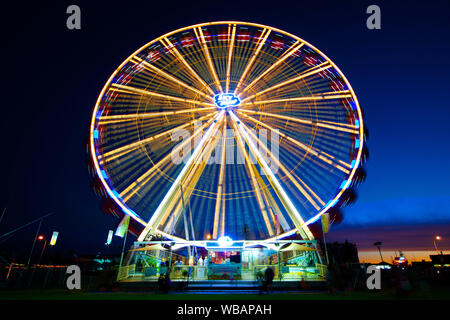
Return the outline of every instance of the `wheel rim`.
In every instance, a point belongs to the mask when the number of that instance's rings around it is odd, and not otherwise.
[[[276,177],[287,196],[298,209],[304,225],[312,223],[335,204],[349,186],[359,164],[363,145],[363,124],[361,111],[355,94],[346,78],[334,63],[315,47],[300,38],[272,27],[242,22],[214,22],[187,27],[169,33],[150,42],[136,51],[117,68],[101,91],[94,110],[91,125],[91,153],[98,176],[109,195],[121,208],[141,225],[146,226],[183,167],[167,160],[168,154],[179,145],[170,139],[170,135],[179,133],[183,129],[200,136],[200,127],[195,123],[201,121],[205,132],[212,124],[211,119],[219,113],[213,99],[218,93],[233,93],[242,102],[226,116],[227,127],[233,127],[231,113],[240,120],[244,131],[252,129],[279,130],[280,143]],[[298,229],[275,191],[273,184],[255,171],[252,177],[250,166],[226,165],[222,177],[223,190],[219,192],[220,163],[202,170],[194,187],[185,186],[184,195],[187,201],[183,206],[181,197],[171,210],[176,214],[167,213],[158,229],[168,236],[184,238],[190,233],[197,239],[216,238],[226,234],[236,238],[268,239],[278,234],[285,235],[292,234]],[[186,231],[180,211],[182,206],[191,216],[194,232]],[[246,136],[259,146],[257,137],[249,131]],[[226,147],[239,144],[239,138],[232,138]],[[251,228],[248,235],[244,230]]]

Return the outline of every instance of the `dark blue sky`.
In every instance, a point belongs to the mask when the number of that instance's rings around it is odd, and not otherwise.
[[[450,65],[448,61],[450,25],[448,1],[430,1],[418,3],[373,1],[296,1],[269,2],[227,1],[157,1],[127,1],[117,5],[107,2],[64,1],[14,5],[5,9],[0,26],[2,31],[3,91],[0,124],[2,142],[1,165],[0,206],[8,205],[8,211],[0,225],[0,234],[48,212],[55,214],[43,224],[43,232],[60,231],[60,242],[55,250],[77,249],[82,252],[93,252],[102,248],[108,229],[115,228],[117,221],[101,213],[98,200],[92,193],[85,165],[86,156],[84,143],[88,134],[90,117],[98,93],[114,69],[137,48],[164,33],[195,23],[218,20],[238,20],[266,24],[294,34],[315,45],[338,65],[352,84],[364,110],[365,121],[370,131],[368,173],[367,181],[358,189],[359,200],[347,210],[344,222],[335,228],[340,240],[347,232],[352,240],[365,228],[380,230],[373,242],[381,239],[386,226],[419,228],[427,224],[431,238],[435,225],[446,231],[450,225],[450,170],[447,163],[450,158],[450,96],[449,83]],[[0,251],[27,251],[33,238],[35,225],[7,240],[0,239]],[[69,32],[65,27],[66,9],[69,4],[79,4],[82,12],[82,30]],[[366,29],[366,7],[375,3],[381,7],[382,30]],[[416,248],[424,239],[416,240],[412,234],[405,245]],[[396,238],[386,237],[392,243]]]

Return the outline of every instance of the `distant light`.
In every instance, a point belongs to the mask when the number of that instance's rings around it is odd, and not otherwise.
[[[441,237],[440,236],[436,236],[435,240],[436,239],[437,240],[441,240]]]
[[[240,99],[233,94],[231,93],[222,93],[224,94],[219,94],[215,95],[214,100],[216,101],[214,101],[217,107],[222,108],[230,107],[239,105],[240,101]]]
[[[54,231],[51,238],[50,243],[51,246],[54,246],[56,243],[58,236],[59,232],[55,231]]]
[[[43,235],[39,235],[37,239],[39,240],[43,240],[44,238],[44,236]]]
[[[218,239],[218,244],[219,242],[220,247],[226,247],[232,245],[233,241],[232,240],[229,236],[223,236]]]
[[[110,245],[112,241],[114,231],[113,233],[113,230],[109,230],[108,236],[107,240],[106,245]]]
[[[394,263],[399,265],[403,264],[407,264],[407,261],[405,257],[401,256],[399,257],[395,257],[394,259]]]
[[[376,269],[391,269],[391,266],[387,265],[378,265],[377,264]]]
[[[205,237],[209,240],[211,239],[211,235],[209,234]]]

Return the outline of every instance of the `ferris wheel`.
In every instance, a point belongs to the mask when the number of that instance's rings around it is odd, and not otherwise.
[[[121,212],[130,216],[139,230],[139,241],[149,240],[154,234],[177,240],[199,240],[224,238],[265,240],[299,234],[302,239],[309,240],[314,238],[309,226],[337,204],[354,181],[363,153],[364,131],[362,113],[355,93],[344,75],[332,61],[312,45],[296,36],[272,27],[251,23],[226,21],[193,25],[166,34],[148,43],[133,53],[112,74],[101,91],[94,109],[90,130],[90,152],[99,183]]]

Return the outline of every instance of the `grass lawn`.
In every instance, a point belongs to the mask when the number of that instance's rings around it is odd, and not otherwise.
[[[400,299],[390,293],[384,292],[339,292],[332,294],[321,292],[314,293],[312,292],[303,293],[293,292],[282,292],[266,293],[261,295],[255,294],[217,293],[181,293],[175,292],[167,294],[159,294],[151,292],[103,292],[76,290],[3,290],[0,293],[0,300],[385,300]],[[433,294],[423,295],[413,293],[407,299],[441,299],[450,300],[450,293],[448,290],[435,290]]]

